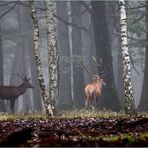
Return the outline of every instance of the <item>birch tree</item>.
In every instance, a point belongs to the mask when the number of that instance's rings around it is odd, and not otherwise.
[[[53,10],[53,4],[52,0],[44,1],[46,12],[45,11],[46,17],[46,25],[47,37],[47,41],[48,59],[48,63],[49,81],[49,99],[51,103],[51,104],[54,114],[56,114],[56,101],[58,94],[59,85],[58,84],[59,80],[58,82],[59,75],[58,77],[58,66],[59,60],[57,46],[57,41],[56,36],[54,23]]]
[[[135,101],[134,101],[132,85],[131,78],[131,74],[130,59],[128,46],[127,35],[127,20],[125,6],[125,1],[123,0],[119,0],[119,4],[120,18],[120,27],[121,43],[122,55],[123,61],[122,59],[123,69],[123,75],[124,91],[124,98],[125,104],[124,102],[125,113],[128,115],[135,115],[137,114],[135,106]]]
[[[39,49],[40,47],[39,32],[39,27],[38,23],[37,16],[35,8],[35,4],[34,1],[30,1],[30,5],[31,9],[34,28],[34,43],[35,47],[34,47],[36,65],[37,65],[38,78],[41,91],[41,93],[43,100],[45,108],[46,114],[49,116],[53,116],[53,111],[51,106],[49,102],[46,90],[43,76],[42,71],[42,67],[40,57],[40,53]]]

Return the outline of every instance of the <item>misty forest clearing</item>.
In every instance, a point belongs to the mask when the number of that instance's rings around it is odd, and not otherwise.
[[[19,0],[12,1],[0,0],[0,147],[57,147],[112,147],[116,147],[120,146],[125,147],[148,146],[148,0],[137,0],[133,1],[123,0],[114,1],[76,0],[42,0],[44,1],[31,0],[27,1]]]

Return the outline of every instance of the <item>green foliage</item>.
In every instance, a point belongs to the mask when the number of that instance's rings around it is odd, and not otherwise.
[[[43,114],[44,113],[32,114],[25,114],[21,113],[20,115],[20,113],[12,115],[12,114],[3,113],[1,114],[0,115],[0,121],[5,120],[16,120],[21,119],[19,120],[30,119],[36,119],[34,120],[43,119],[47,119],[48,118],[47,115]]]
[[[87,118],[93,117],[108,118],[113,117],[117,117],[124,116],[124,114],[120,112],[119,113],[110,111],[95,111],[94,109],[94,111],[83,109],[79,110],[77,110],[65,111],[61,112],[60,115],[61,118],[74,118],[79,117],[84,118],[88,117]]]
[[[140,6],[144,6],[145,2],[143,0],[142,2],[138,1],[129,1],[128,4],[128,9],[129,7],[127,14],[128,12],[128,29],[130,36],[134,37],[135,38],[139,39],[144,37],[146,32],[145,17],[145,8],[143,7],[140,8],[139,5]],[[133,7],[137,7],[137,8],[137,9],[129,9],[131,8],[135,8]],[[138,6],[139,8],[138,10],[138,8]]]
[[[146,29],[145,25],[143,21],[138,21],[137,23],[135,19],[137,19],[133,16],[129,16],[128,19],[128,31],[132,34],[136,35],[137,38],[145,36],[146,30]]]

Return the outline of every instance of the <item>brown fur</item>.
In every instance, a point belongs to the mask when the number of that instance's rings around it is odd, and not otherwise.
[[[87,84],[84,90],[85,92],[86,97],[85,104],[86,108],[88,108],[88,104],[90,101],[90,106],[93,107],[93,104],[94,100],[97,105],[98,100],[101,95],[102,89],[102,85],[105,85],[104,81],[99,75],[95,75],[93,78],[93,82],[89,84]]]

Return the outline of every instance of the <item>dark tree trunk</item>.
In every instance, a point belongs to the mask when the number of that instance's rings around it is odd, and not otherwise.
[[[2,38],[0,34],[0,85],[3,85],[3,60],[2,47]],[[0,100],[0,111],[3,111],[4,113],[5,109],[5,105],[3,100]],[[1,31],[1,23],[0,25],[0,33]]]
[[[72,107],[72,100],[71,91],[70,74],[70,52],[68,30],[68,25],[67,25],[59,20],[57,20],[58,30],[57,28],[58,36],[58,46],[60,57],[60,85],[59,90],[58,105],[59,109],[71,109]],[[68,21],[67,10],[67,2],[65,1],[57,1],[56,5],[57,7],[57,15],[63,19],[67,21]],[[63,37],[65,38],[63,41]]]
[[[73,64],[74,78],[74,107],[78,108],[82,108],[84,105],[84,89],[83,91],[84,85],[84,76],[83,69],[78,61],[80,60],[79,57],[80,59],[83,55],[82,48],[82,31],[73,27],[72,28],[72,46],[74,62]],[[79,26],[81,26],[81,16],[80,14],[81,10],[81,6],[79,2],[77,1],[71,1],[71,11],[72,23],[77,24]]]
[[[106,85],[103,90],[103,93],[101,97],[101,107],[117,111],[120,109],[119,102],[117,94],[115,87],[115,85],[113,73],[112,59],[110,46],[109,43],[109,36],[106,19],[105,2],[106,1],[93,1],[92,4],[92,19],[94,27],[95,42],[96,48],[96,58],[99,62],[99,58],[101,57],[104,65],[106,69],[106,71],[104,79],[106,83]]]
[[[146,45],[146,55],[144,56],[146,56],[145,60],[146,58],[145,65],[145,69],[144,73],[143,86],[141,98],[140,103],[138,107],[139,110],[142,111],[148,111],[148,45]],[[146,34],[146,39],[148,42],[148,1],[146,1],[146,19],[145,17],[146,21],[145,19],[147,31]]]

